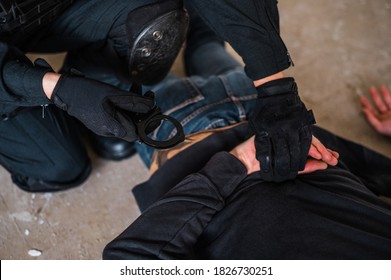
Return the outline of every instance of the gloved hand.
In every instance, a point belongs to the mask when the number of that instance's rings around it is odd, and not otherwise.
[[[154,107],[154,98],[150,96],[144,96],[137,94],[124,91],[113,86],[90,79],[77,76],[63,74],[60,78],[54,90],[51,98],[54,104],[78,119],[87,127],[98,135],[118,137],[131,142],[137,140],[137,136],[136,129],[131,117],[132,113],[146,113]]]
[[[256,157],[260,163],[261,171],[261,176],[264,180],[269,181],[279,182],[295,178],[299,170],[303,170],[305,165],[312,139],[312,134],[311,125],[316,124],[312,111],[308,111],[298,94],[297,86],[293,78],[281,78],[266,83],[256,88],[259,94],[254,113],[250,118],[250,127],[255,136]]]

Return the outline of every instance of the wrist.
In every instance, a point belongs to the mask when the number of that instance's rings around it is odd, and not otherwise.
[[[254,172],[251,167],[247,162],[244,156],[239,153],[235,150],[231,150],[233,151],[230,151],[230,154],[235,157],[238,161],[240,161],[245,168],[246,168],[247,172],[247,174],[252,174],[250,173]]]
[[[53,91],[57,84],[61,76],[62,75],[57,73],[51,72],[47,72],[44,76],[42,80],[42,87],[44,92],[48,99],[51,99]]]
[[[258,80],[254,80],[253,82],[255,87],[257,87],[261,85],[271,81],[274,80],[279,79],[284,77],[284,76],[283,72],[279,72],[277,73],[264,78]]]
[[[260,166],[258,161],[255,156],[256,152],[254,142],[254,136],[249,139],[235,147],[234,149],[230,151],[231,156],[232,155],[243,164],[247,171],[247,175],[252,173],[260,170]]]

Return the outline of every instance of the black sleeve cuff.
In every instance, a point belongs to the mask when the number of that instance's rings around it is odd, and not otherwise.
[[[228,152],[219,152],[212,157],[209,161],[199,173],[203,175],[209,179],[216,187],[219,191],[222,197],[225,199],[233,192],[240,183],[247,175],[247,169],[238,159]]]
[[[40,105],[48,103],[48,100],[43,89],[43,78],[46,73],[52,71],[51,68],[46,68],[38,66],[34,66],[31,62],[24,62],[17,60],[13,60],[6,63],[3,68],[3,79],[5,83],[11,92],[26,99],[28,103],[34,103],[38,101],[38,103],[33,105]]]

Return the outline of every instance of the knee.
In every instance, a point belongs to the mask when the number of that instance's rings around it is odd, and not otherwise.
[[[48,174],[44,175],[46,181],[61,183],[65,183],[82,180],[81,178],[89,175],[84,174],[87,172],[90,173],[91,168],[91,164],[88,158],[84,162],[65,161],[59,162],[54,166],[49,169],[42,171]]]

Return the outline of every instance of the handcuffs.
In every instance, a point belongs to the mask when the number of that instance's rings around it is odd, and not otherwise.
[[[137,132],[140,142],[152,147],[159,149],[163,149],[170,148],[184,141],[185,137],[182,125],[174,118],[170,116],[162,114],[160,107],[155,105],[149,112],[145,113],[136,113],[132,115],[132,119],[136,127]],[[168,121],[172,123],[176,129],[176,134],[171,138],[167,140],[154,140],[147,135],[150,133],[162,124],[162,121]],[[142,89],[141,84],[136,82],[132,84],[131,92],[142,95]],[[154,94],[153,92],[149,92],[149,94]]]
[[[155,9],[151,6],[142,6],[129,13],[126,22],[126,30],[129,37],[128,43],[130,44],[127,55],[129,73],[133,82],[131,92],[143,96],[142,87],[143,84],[155,84],[163,79],[170,70],[182,46],[185,41],[189,22],[189,17],[186,11],[177,0],[172,7],[168,0],[167,11],[164,4],[157,3],[157,9],[162,11],[155,12],[159,15],[150,19],[145,14]],[[136,126],[139,141],[145,144],[158,149],[170,148],[183,141],[185,137],[182,125],[177,120],[170,116],[162,114],[161,110],[157,105],[148,112],[131,114],[132,120]],[[161,125],[165,121],[171,123],[176,129],[176,134],[172,137],[166,140],[155,140],[147,135]],[[142,25],[134,22],[134,18],[143,19],[147,22],[141,21]],[[152,91],[144,93],[144,96],[155,95]]]

